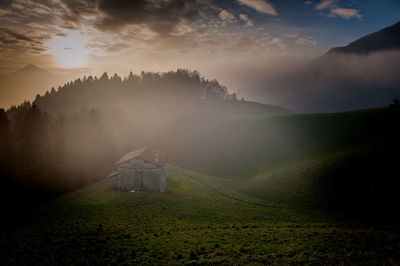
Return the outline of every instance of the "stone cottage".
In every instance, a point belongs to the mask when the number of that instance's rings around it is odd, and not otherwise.
[[[124,191],[155,191],[162,192],[165,190],[166,180],[164,165],[166,157],[166,153],[145,147],[139,149],[126,154],[116,163],[117,166],[117,170],[112,171],[108,177],[112,179],[110,183],[112,188],[117,188]]]

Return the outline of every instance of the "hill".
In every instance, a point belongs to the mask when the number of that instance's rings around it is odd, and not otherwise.
[[[66,264],[217,264],[221,265],[242,264],[355,264],[373,263],[382,264],[398,260],[400,255],[399,250],[395,248],[400,242],[396,227],[371,226],[364,224],[348,223],[320,211],[295,210],[271,208],[235,200],[207,187],[183,173],[170,169],[167,173],[167,189],[165,193],[153,193],[143,192],[129,193],[110,190],[108,182],[103,181],[46,203],[24,214],[24,218],[11,228],[6,226],[1,228],[0,249],[0,260],[2,264],[39,264],[43,265]]]
[[[231,180],[230,186],[235,192],[265,203],[286,206],[300,206],[310,208],[332,209],[359,217],[365,215],[379,219],[395,215],[392,211],[399,199],[396,189],[400,183],[395,176],[398,171],[396,164],[396,151],[400,148],[396,138],[400,132],[399,120],[400,112],[386,108],[342,113],[295,115],[253,118],[239,118],[222,123],[212,128],[204,129],[182,141],[177,149],[169,158],[174,164],[190,169]]]
[[[391,50],[396,50],[400,49],[400,22],[393,25],[380,30],[376,32],[372,33],[354,41],[347,45],[343,47],[336,47],[329,50],[327,54],[368,54],[374,52],[384,51]]]

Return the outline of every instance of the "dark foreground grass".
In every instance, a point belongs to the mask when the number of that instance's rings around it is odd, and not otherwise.
[[[26,214],[20,222],[11,227],[3,227],[0,242],[0,264],[5,265],[19,264],[26,265],[46,264],[50,265],[63,264],[249,264],[387,264],[400,263],[400,229],[396,226],[375,226],[358,223],[348,223],[325,212],[308,210],[271,208],[239,201],[224,195],[179,172],[170,170],[168,174],[168,190],[164,193],[129,193],[110,190],[107,180],[51,201]]]

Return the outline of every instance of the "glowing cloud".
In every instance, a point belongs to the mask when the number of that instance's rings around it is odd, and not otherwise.
[[[362,17],[359,12],[359,11],[355,9],[341,8],[335,8],[331,10],[331,14],[334,16],[338,16],[342,17],[346,19],[349,19],[355,17],[359,19],[363,18]]]
[[[240,20],[244,21],[245,23],[245,25],[243,26],[248,27],[253,27],[255,25],[254,21],[250,19],[247,15],[243,14],[240,14],[239,16]]]
[[[235,18],[235,16],[233,14],[226,10],[222,10],[219,14],[219,18],[223,20],[223,21],[230,22],[230,23],[234,22]]]
[[[263,0],[238,0],[238,3],[242,5],[245,5],[254,9],[262,13],[274,16],[277,16],[278,14],[273,5]]]
[[[324,0],[320,1],[317,5],[316,3],[315,9],[320,10],[328,9],[333,7],[337,1],[335,0]]]
[[[70,33],[65,36],[57,36],[53,38],[50,45],[51,47],[49,51],[57,60],[60,65],[64,67],[69,67],[69,68],[85,66],[87,58],[89,52],[86,46],[86,41],[81,38],[77,33]]]

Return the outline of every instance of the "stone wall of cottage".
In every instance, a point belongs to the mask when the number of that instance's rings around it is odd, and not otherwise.
[[[166,184],[166,179],[164,167],[160,167],[156,165],[142,161],[144,160],[135,159],[118,165],[118,172],[117,176],[113,177],[110,183],[112,188],[117,188],[124,191],[155,191],[164,192]]]

